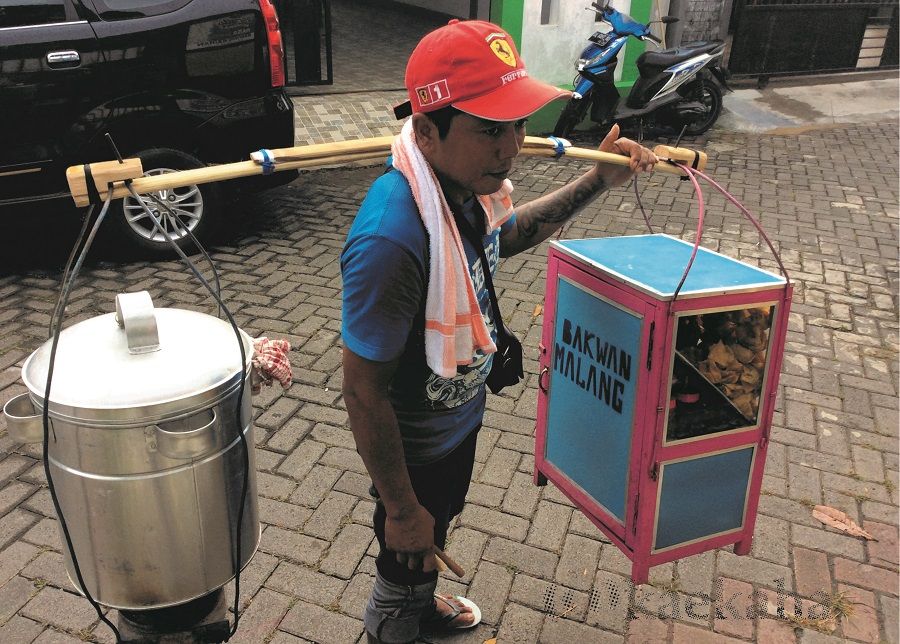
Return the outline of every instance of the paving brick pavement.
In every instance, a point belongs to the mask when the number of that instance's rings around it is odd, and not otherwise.
[[[442,588],[475,596],[485,609],[485,622],[472,632],[438,641],[565,642],[898,642],[898,516],[897,123],[799,130],[778,136],[719,132],[699,143],[710,153],[710,171],[760,217],[797,284],[756,539],[751,555],[739,558],[726,548],[655,568],[649,585],[636,589],[628,582],[628,562],[556,489],[530,487],[536,385],[536,345],[542,318],[533,314],[544,293],[546,247],[501,262],[497,282],[513,330],[527,341],[526,382],[489,398],[469,505],[451,532],[448,549],[468,570],[462,581],[443,575]],[[214,249],[225,299],[245,331],[286,337],[291,343],[296,382],[287,392],[271,387],[255,398],[262,543],[242,582],[243,642],[356,642],[362,635],[361,609],[374,571],[367,478],[354,449],[341,396],[339,248],[366,188],[379,167],[310,171],[288,186],[244,202],[247,219],[239,239]],[[14,444],[0,421],[0,643],[110,640],[109,634],[66,582],[37,446]],[[0,402],[24,390],[18,372],[24,360],[46,337],[46,324],[60,276],[55,270],[21,269],[0,278]],[[213,306],[177,262],[93,264],[86,269],[71,311],[76,320],[112,310],[115,293],[140,287],[150,290],[157,306],[178,306],[212,312]],[[709,195],[704,245],[773,270],[775,263],[750,226],[719,198]],[[641,197],[656,229],[693,239],[694,216],[689,184],[662,175],[640,178]],[[645,227],[631,189],[616,189],[590,207],[566,231],[570,237],[642,233]],[[576,176],[582,166],[527,158],[516,173],[517,199],[527,200]],[[811,517],[811,506],[822,501],[841,509],[880,538],[869,543],[825,527]],[[829,621],[829,607],[843,596],[856,609]]]

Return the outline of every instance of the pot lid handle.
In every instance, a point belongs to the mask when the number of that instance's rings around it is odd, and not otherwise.
[[[115,318],[120,328],[124,328],[126,335],[129,353],[134,354],[148,353],[160,350],[160,345],[153,303],[150,294],[146,291],[120,294],[116,296],[116,314]]]

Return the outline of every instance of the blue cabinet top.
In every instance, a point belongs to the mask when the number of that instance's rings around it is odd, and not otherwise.
[[[551,244],[561,252],[591,266],[637,289],[661,299],[672,298],[692,252],[693,244],[664,234],[645,235],[556,241]],[[678,297],[694,297],[729,292],[744,292],[770,289],[786,285],[785,277],[752,266],[700,246],[691,269]]]

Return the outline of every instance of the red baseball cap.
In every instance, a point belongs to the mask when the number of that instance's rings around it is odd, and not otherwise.
[[[396,118],[403,118],[415,112],[429,112],[451,105],[464,112],[480,118],[497,121],[514,121],[528,116],[557,98],[568,98],[571,93],[530,77],[511,37],[501,28],[489,22],[473,20],[464,22],[453,18],[447,25],[425,35],[411,54],[406,69],[405,83],[410,100],[394,108]]]

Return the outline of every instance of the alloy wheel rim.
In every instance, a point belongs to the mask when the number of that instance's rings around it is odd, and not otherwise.
[[[188,236],[188,231],[193,232],[202,218],[204,206],[202,194],[197,184],[183,187],[161,190],[140,196],[143,203],[150,211],[170,238],[176,241]],[[126,221],[134,233],[146,240],[156,243],[167,244],[167,238],[159,232],[142,204],[129,195],[123,198],[123,209]],[[155,168],[145,172],[143,176],[155,176],[177,171],[170,168]],[[150,195],[154,196],[174,212],[174,215],[158,204]]]

